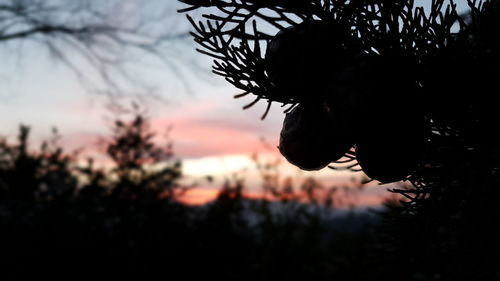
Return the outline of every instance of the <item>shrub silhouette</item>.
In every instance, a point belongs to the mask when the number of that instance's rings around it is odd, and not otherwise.
[[[181,163],[178,161],[171,162],[173,156],[170,143],[164,148],[157,147],[153,141],[154,134],[150,131],[148,121],[138,114],[128,125],[119,120],[115,122],[112,139],[107,146],[107,153],[113,161],[115,165],[111,172],[117,179],[112,191],[116,196],[131,197],[137,197],[152,196],[162,196],[166,198],[173,198],[176,185],[176,180],[180,178],[181,174]]]
[[[39,152],[33,154],[29,150],[29,137],[30,127],[22,125],[19,129],[18,141],[18,145],[9,145],[5,139],[0,139],[0,186],[3,186],[0,190],[2,197],[12,197],[18,199],[31,200],[35,198],[42,199],[50,199],[71,196],[77,187],[77,181],[74,175],[70,171],[70,166],[74,158],[72,155],[65,154],[61,148],[57,145],[58,134],[54,130],[54,137],[48,142],[43,142]]]

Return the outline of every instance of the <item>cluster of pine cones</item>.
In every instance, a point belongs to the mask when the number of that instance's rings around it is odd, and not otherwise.
[[[318,170],[343,157],[354,146],[357,161],[363,170],[370,178],[383,182],[390,182],[404,180],[418,164],[425,148],[425,142],[429,129],[428,121],[420,111],[417,96],[419,86],[412,77],[412,62],[402,56],[394,55],[380,54],[374,50],[362,50],[347,28],[335,22],[319,21],[305,21],[300,24],[279,32],[268,44],[266,54],[266,72],[273,86],[272,95],[278,100],[286,98],[296,101],[297,105],[286,115],[280,137],[279,150],[289,162],[305,170]]]

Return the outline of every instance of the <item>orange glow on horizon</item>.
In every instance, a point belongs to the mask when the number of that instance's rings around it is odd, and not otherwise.
[[[196,206],[201,206],[214,201],[217,197],[221,189],[197,187],[189,190],[178,199],[181,202],[187,205]],[[347,198],[341,198],[344,196],[339,196],[335,198],[337,203],[337,207],[363,207],[380,206],[386,200],[394,196],[395,195],[391,193],[385,196],[374,194],[365,194],[358,197],[355,200]],[[250,200],[259,200],[264,199],[272,201],[278,201],[275,199],[271,199],[259,192],[243,192],[243,197]],[[338,204],[340,202],[344,203]]]
[[[198,188],[194,188],[188,191],[179,198],[179,201],[187,205],[200,206],[214,201],[217,197],[221,189],[207,188],[200,187]],[[264,198],[263,195],[256,192],[244,192],[244,198],[258,200]]]
[[[187,205],[198,206],[200,206],[208,203],[216,199],[217,195],[218,195],[219,191],[218,189],[196,188],[189,190],[178,199],[181,202]]]

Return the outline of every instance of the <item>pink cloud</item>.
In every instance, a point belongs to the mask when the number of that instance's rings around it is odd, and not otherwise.
[[[232,129],[219,127],[199,126],[193,124],[181,127],[177,127],[173,133],[174,137],[174,147],[176,154],[182,157],[194,158],[208,156],[217,156],[229,154],[249,154],[259,149],[260,144],[257,136],[250,133],[243,132],[236,129]]]
[[[281,120],[275,120],[271,118],[263,122],[247,114],[240,109],[230,106],[219,99],[196,101],[176,104],[172,103],[163,105],[153,104],[146,114],[151,120],[152,129],[157,133],[159,141],[169,125],[173,128],[170,135],[174,145],[174,153],[181,158],[197,158],[211,156],[220,156],[230,154],[244,154],[248,155],[263,148],[261,138],[265,139],[274,151],[277,145]],[[72,126],[58,126],[63,137],[64,145],[73,149],[83,147],[87,150],[96,150],[96,144],[99,136],[110,136],[109,128],[114,118],[104,107],[89,102],[85,103],[77,103],[69,101],[58,104],[62,111],[78,116],[88,116],[88,118],[78,118],[74,120],[80,122],[79,128]]]
[[[176,116],[165,118],[161,118],[153,120],[153,128],[158,131],[166,128],[171,124],[172,128],[171,136],[174,142],[174,152],[181,157],[193,158],[211,156],[217,156],[231,154],[249,154],[262,148],[262,143],[258,140],[264,136],[271,143],[277,143],[276,137],[271,134],[269,128],[262,126],[261,128],[257,120],[256,125],[229,119],[226,120],[219,118],[206,119],[184,114],[181,116]],[[276,136],[280,133],[276,131]]]

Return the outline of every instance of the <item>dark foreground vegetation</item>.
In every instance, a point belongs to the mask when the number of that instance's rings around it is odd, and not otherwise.
[[[21,126],[17,141],[9,142],[5,138],[0,141],[0,260],[2,280],[28,280],[33,278],[76,279],[102,278],[147,280],[157,276],[167,279],[202,278],[213,277],[224,280],[302,280],[306,279],[323,280],[369,274],[366,266],[372,254],[368,250],[371,243],[373,227],[379,219],[371,212],[354,213],[334,211],[311,195],[315,185],[311,179],[303,183],[301,192],[307,193],[304,197],[288,183],[283,187],[267,187],[273,194],[274,201],[247,199],[243,196],[245,188],[242,181],[237,179],[227,180],[215,201],[203,206],[187,206],[177,200],[188,187],[178,182],[182,177],[182,164],[173,156],[170,146],[160,147],[153,141],[154,135],[143,117],[137,116],[130,122],[116,121],[112,128],[113,135],[105,143],[107,155],[112,162],[111,168],[97,168],[91,159],[84,165],[77,163],[78,155],[65,152],[58,144],[59,135],[42,144],[39,150],[33,150],[29,145],[29,127]]]
[[[66,280],[100,278],[149,280],[155,278],[178,280],[186,278],[215,278],[222,280],[493,280],[498,268],[494,256],[498,254],[497,230],[492,226],[497,218],[494,190],[487,193],[468,192],[466,186],[458,187],[462,193],[444,190],[438,212],[431,202],[421,205],[418,213],[411,213],[397,202],[387,202],[385,210],[350,212],[331,208],[310,193],[313,184],[310,179],[297,190],[288,186],[267,188],[274,194],[273,201],[245,199],[243,182],[236,179],[226,181],[216,200],[203,206],[187,206],[177,200],[188,187],[178,182],[182,177],[181,163],[174,158],[170,147],[160,148],[152,141],[153,135],[142,117],[138,116],[130,122],[117,121],[113,127],[113,135],[106,143],[107,153],[113,164],[108,169],[96,168],[90,159],[86,165],[77,164],[77,155],[66,153],[57,144],[57,137],[43,144],[38,151],[29,148],[29,127],[21,127],[17,142],[11,143],[5,139],[0,142],[0,255],[2,280],[25,280],[35,278]]]

